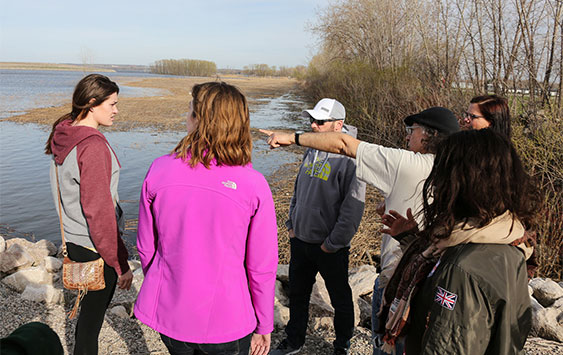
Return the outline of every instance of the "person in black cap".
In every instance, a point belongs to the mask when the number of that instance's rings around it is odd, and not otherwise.
[[[392,210],[404,215],[411,215],[411,211],[419,211],[422,206],[422,191],[423,183],[430,173],[433,163],[437,145],[450,134],[460,131],[457,117],[449,110],[442,107],[433,107],[404,118],[408,150],[386,147],[361,141],[350,136],[339,132],[319,133],[288,133],[260,130],[269,136],[268,143],[271,148],[295,144],[330,152],[343,154],[356,159],[356,175],[358,179],[374,186],[384,197],[385,207],[383,213]],[[381,272],[375,283],[372,301],[372,331],[379,328],[375,314],[379,312],[382,292],[402,255],[399,243],[388,234],[383,234],[381,245]],[[374,338],[374,354],[382,354],[379,349],[380,342],[378,338]],[[402,354],[402,341],[397,343],[397,354]]]

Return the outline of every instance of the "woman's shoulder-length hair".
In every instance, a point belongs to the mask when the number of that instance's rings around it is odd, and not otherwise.
[[[196,84],[192,89],[192,101],[193,115],[196,121],[195,129],[182,139],[173,152],[177,157],[187,161],[193,167],[201,162],[207,169],[214,160],[217,165],[238,166],[244,166],[251,162],[252,142],[250,131],[250,123],[248,103],[245,97],[238,88],[223,82],[208,82],[201,84]]]

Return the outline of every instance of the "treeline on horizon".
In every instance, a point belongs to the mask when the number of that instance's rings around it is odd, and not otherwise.
[[[211,61],[188,59],[164,59],[157,61],[150,66],[150,72],[157,74],[187,76],[214,76],[217,72],[217,67],[215,63]]]
[[[303,79],[307,69],[306,67],[301,65],[293,67],[281,66],[277,67],[266,64],[252,64],[245,66],[242,70],[238,69],[217,69],[216,63],[204,60],[184,59],[161,59],[150,65],[150,72],[157,74],[187,76],[199,76],[208,77],[217,75],[218,72],[233,74],[238,74],[250,76],[265,77],[291,77],[299,79]]]
[[[528,171],[537,182],[543,206],[538,213],[537,225],[532,228],[537,234],[539,258],[539,275],[561,279],[563,263],[563,63],[563,2],[555,0],[474,0],[470,1],[456,0],[421,1],[415,0],[338,0],[318,12],[317,21],[310,29],[320,40],[321,48],[310,62],[303,77],[306,97],[312,103],[323,97],[335,97],[346,106],[348,122],[358,127],[360,138],[372,142],[399,147],[404,147],[403,117],[431,106],[441,106],[449,108],[461,117],[473,96],[494,93],[508,98],[512,117],[512,139]],[[356,254],[364,255],[363,249]]]

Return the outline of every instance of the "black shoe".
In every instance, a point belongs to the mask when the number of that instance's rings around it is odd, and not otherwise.
[[[334,355],[348,355],[349,353],[349,348],[343,348],[337,347],[335,348],[334,349]]]
[[[270,355],[287,355],[296,354],[300,351],[302,347],[298,347],[296,348],[292,346],[289,342],[287,338],[286,337],[278,346],[278,347],[270,352]]]

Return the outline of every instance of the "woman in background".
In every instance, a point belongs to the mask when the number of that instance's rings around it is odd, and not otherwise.
[[[98,354],[98,338],[103,322],[105,313],[115,290],[116,284],[123,289],[129,289],[132,281],[132,275],[127,262],[128,254],[120,235],[119,225],[122,215],[117,190],[120,166],[117,158],[103,134],[98,131],[99,126],[109,127],[113,124],[114,116],[118,113],[117,104],[119,89],[116,83],[105,76],[97,74],[90,74],[82,79],[76,86],[73,95],[71,112],[61,117],[53,124],[53,128],[45,147],[45,153],[53,156],[50,173],[52,190],[55,203],[58,207],[58,198],[57,175],[59,183],[62,208],[59,212],[63,223],[68,256],[72,261],[82,262],[95,260],[101,257],[105,262],[104,267],[105,289],[87,292],[82,301],[75,333],[75,343],[74,354]]]
[[[417,226],[411,214],[408,221],[398,215],[386,215],[384,220],[390,232],[408,246],[384,294],[384,302],[379,323],[386,325],[378,330],[383,335],[383,350],[388,349],[399,337],[406,336],[406,354],[517,354],[521,352],[531,327],[531,309],[527,286],[526,260],[532,253],[533,247],[526,243],[525,228],[532,225],[537,203],[534,188],[513,146],[505,136],[489,129],[460,132],[452,135],[439,145],[432,170],[423,187],[424,207],[424,228],[409,245],[411,238],[403,232]]]
[[[467,111],[463,115],[463,120],[462,124],[469,128],[474,129],[491,128],[491,129],[504,135],[510,139],[511,137],[511,118],[507,100],[505,98],[495,95],[483,95],[474,97],[470,100],[470,104]]]
[[[143,184],[140,200],[137,245],[145,278],[135,306],[135,314],[138,319],[158,332],[171,354],[248,354],[251,347],[252,354],[267,355],[270,345],[270,334],[273,328],[274,291],[278,257],[277,252],[277,229],[273,199],[267,181],[251,165],[251,140],[247,100],[236,87],[221,82],[210,82],[193,86],[187,120],[187,136],[183,138],[171,154],[156,159],[150,167]]]

